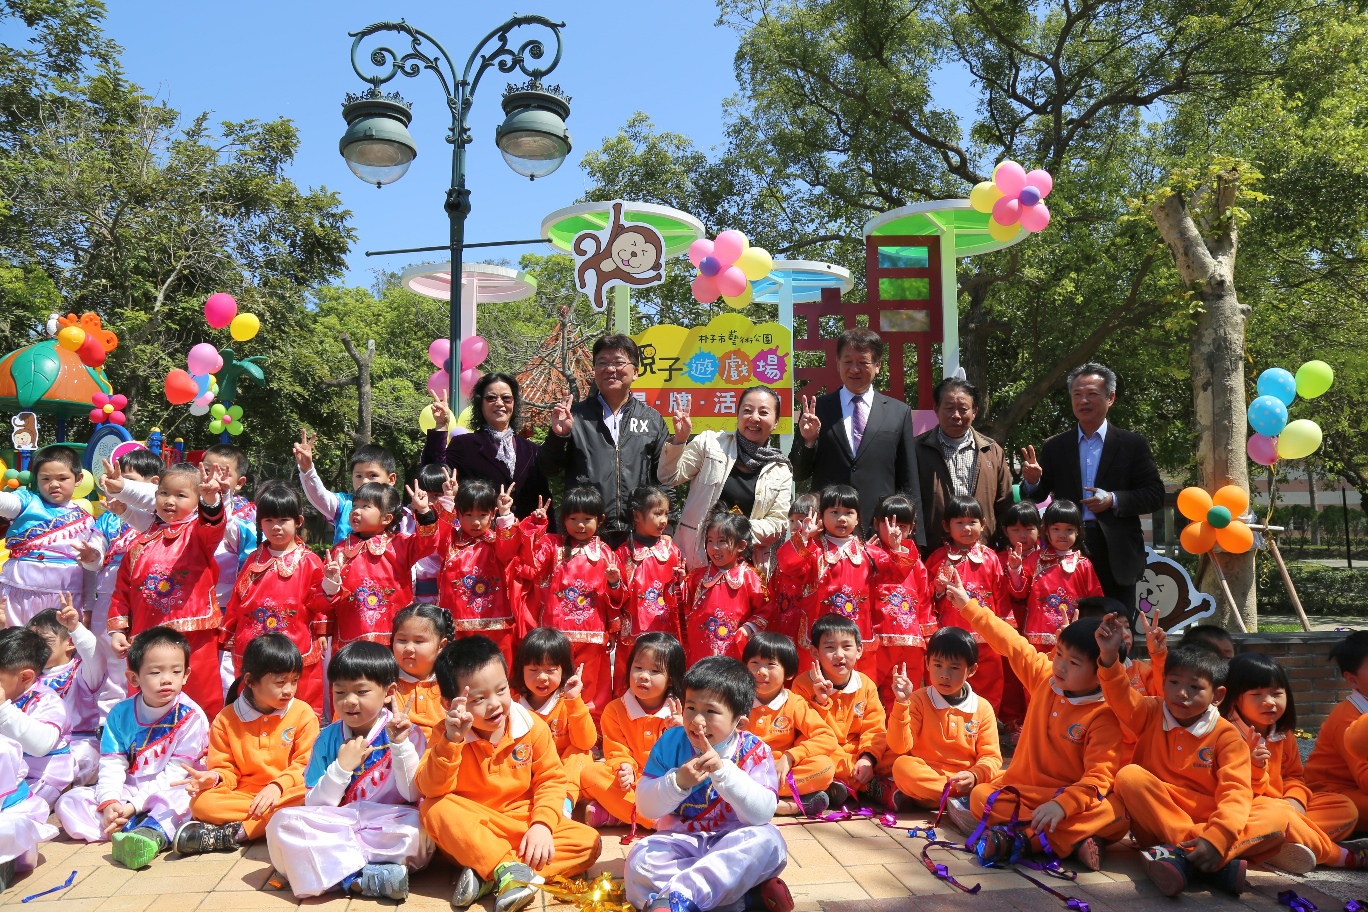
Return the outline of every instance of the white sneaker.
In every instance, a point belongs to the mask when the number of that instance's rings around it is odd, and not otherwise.
[[[1286,873],[1301,875],[1313,871],[1317,865],[1316,856],[1310,848],[1301,844],[1289,842],[1285,842],[1278,851],[1276,855],[1267,860],[1267,864]]]

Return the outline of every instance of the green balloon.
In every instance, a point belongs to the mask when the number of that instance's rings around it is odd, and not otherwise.
[[[15,469],[9,469],[4,472],[4,480],[17,480],[19,477],[19,471]]]
[[[239,422],[235,421],[226,428],[230,436],[239,436],[244,430],[243,425]]]
[[[1208,510],[1206,517],[1206,522],[1212,527],[1218,529],[1223,529],[1230,525],[1233,518],[1231,512],[1227,507],[1221,506],[1214,506]]]
[[[1314,360],[1305,363],[1299,367],[1295,375],[1296,389],[1299,396],[1306,399],[1316,398],[1326,392],[1333,383],[1334,373],[1332,367],[1324,361]]]
[[[224,426],[221,420],[214,420],[209,423],[208,428],[211,432],[211,433],[218,434],[222,433]]]

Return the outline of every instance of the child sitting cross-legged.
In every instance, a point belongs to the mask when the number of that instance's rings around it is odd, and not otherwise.
[[[1368,717],[1368,631],[1354,631],[1330,650],[1330,659],[1337,664],[1344,681],[1351,689],[1347,697],[1333,709],[1321,727],[1313,750],[1305,766],[1306,780],[1313,792],[1343,794],[1355,802],[1361,821],[1368,822],[1368,728],[1361,720]]]
[[[67,709],[60,696],[42,681],[42,674],[51,650],[48,644],[38,632],[28,627],[11,627],[0,631],[0,735],[19,743],[23,750],[27,773],[26,783],[31,793],[50,806],[72,781],[74,774],[67,741],[70,730]]]
[[[787,862],[785,842],[771,821],[776,805],[777,777],[772,753],[763,740],[745,729],[756,695],[754,679],[739,660],[717,655],[700,660],[684,675],[684,724],[666,731],[651,751],[637,794],[642,813],[656,819],[658,831],[631,848],[626,863],[626,897],[635,909],[679,912],[756,909],[772,912],[793,912],[793,899],[779,876]]]
[[[548,725],[570,785],[566,807],[572,811],[580,796],[582,771],[594,762],[592,751],[598,741],[598,731],[582,697],[582,678],[571,660],[572,646],[565,634],[553,628],[539,627],[529,631],[518,646],[510,682],[521,706],[537,715]]]
[[[1250,748],[1231,722],[1221,717],[1218,704],[1225,693],[1226,661],[1208,650],[1182,647],[1169,651],[1162,683],[1163,697],[1143,697],[1132,688],[1120,659],[1124,646],[1124,620],[1114,613],[1103,620],[1095,635],[1099,650],[1099,676],[1107,702],[1137,739],[1134,761],[1116,773],[1116,795],[1123,804],[1137,843],[1148,848],[1143,854],[1146,872],[1163,895],[1176,896],[1196,874],[1218,888],[1237,895],[1244,891],[1247,862],[1242,856],[1277,848],[1287,828],[1291,809],[1284,801],[1254,797],[1250,782]]]

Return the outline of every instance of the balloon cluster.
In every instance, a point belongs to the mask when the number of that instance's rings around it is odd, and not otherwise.
[[[460,391],[462,396],[469,396],[474,386],[484,374],[476,369],[488,356],[489,346],[481,336],[469,336],[460,342],[460,356],[462,367],[460,378]],[[450,388],[450,339],[438,338],[429,345],[428,354],[429,360],[438,369],[428,377],[427,389],[435,395]]]
[[[0,487],[6,490],[13,490],[29,483],[31,479],[31,473],[27,471],[20,471],[9,468],[4,461],[0,459]]]
[[[988,230],[991,237],[1000,242],[1010,241],[1018,235],[1017,225],[1031,233],[1041,232],[1050,222],[1050,212],[1043,201],[1052,190],[1053,180],[1047,171],[1039,169],[1028,172],[1018,163],[1008,160],[998,164],[994,170],[992,179],[978,183],[970,192],[970,205],[976,211],[991,215]]]
[[[751,246],[746,236],[741,231],[727,230],[722,232],[713,240],[704,238],[694,241],[688,251],[688,258],[698,271],[692,283],[692,295],[699,303],[711,304],[721,296],[727,305],[740,310],[751,304],[753,293],[750,283],[766,277],[773,268],[773,258],[765,249]]]
[[[234,436],[243,433],[242,410],[238,405],[229,407],[213,402],[219,393],[219,381],[215,375],[225,367],[224,356],[213,343],[202,342],[193,346],[187,354],[186,369],[172,369],[166,376],[164,388],[167,400],[173,405],[190,404],[190,413],[195,416],[211,415],[209,430],[213,433],[227,433]],[[228,328],[233,339],[242,343],[252,339],[259,333],[260,321],[256,315],[238,311],[238,303],[230,294],[216,293],[207,298],[204,305],[204,316],[210,327],[217,329]],[[257,369],[257,382],[262,379]]]
[[[106,422],[123,426],[126,422],[126,416],[124,410],[128,404],[127,398],[122,394],[108,395],[98,392],[92,395],[92,403],[94,407],[89,414],[90,421],[95,424]]]
[[[1200,554],[1210,551],[1218,543],[1224,551],[1237,554],[1246,552],[1252,547],[1254,539],[1252,529],[1238,517],[1246,513],[1249,507],[1248,493],[1236,484],[1221,487],[1213,496],[1199,487],[1188,487],[1179,492],[1177,502],[1178,511],[1192,522],[1180,532],[1180,543],[1189,553]]]
[[[1278,458],[1297,459],[1311,455],[1321,446],[1322,432],[1318,424],[1310,419],[1289,420],[1289,409],[1299,395],[1305,399],[1315,398],[1326,392],[1333,383],[1334,373],[1332,367],[1323,361],[1313,360],[1300,365],[1295,375],[1282,368],[1269,368],[1259,375],[1256,386],[1259,395],[1248,406],[1248,421],[1254,431],[1247,443],[1247,455],[1258,465],[1272,466]]]
[[[102,367],[108,354],[118,346],[118,335],[103,328],[100,317],[94,313],[87,312],[78,317],[74,312],[58,319],[57,343],[60,347],[76,353],[84,365],[94,370]]]
[[[210,326],[217,329],[229,328],[232,338],[238,342],[248,341],[256,336],[260,328],[260,319],[251,313],[238,313],[238,304],[232,296],[226,293],[215,293],[206,300],[204,308],[205,317]]]

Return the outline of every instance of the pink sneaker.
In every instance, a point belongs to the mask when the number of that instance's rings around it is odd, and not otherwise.
[[[601,806],[592,800],[585,804],[585,824],[596,829],[604,827],[621,825],[621,823]]]

